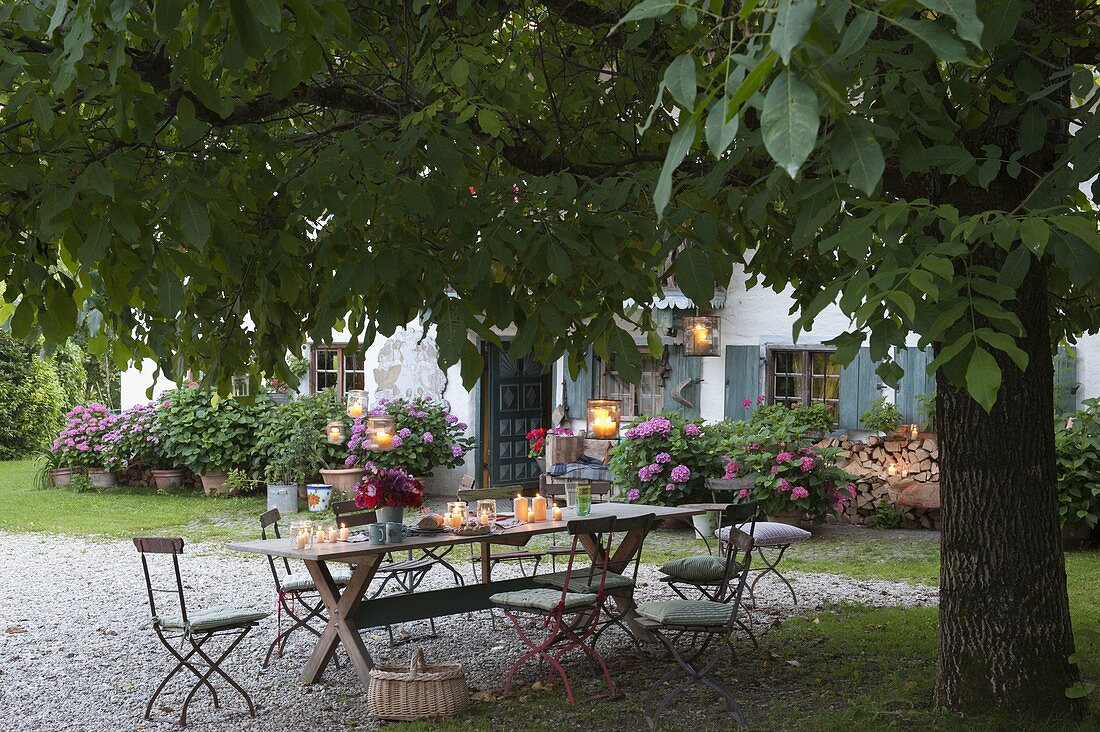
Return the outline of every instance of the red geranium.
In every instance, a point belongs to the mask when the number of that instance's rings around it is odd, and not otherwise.
[[[547,429],[543,428],[537,428],[528,432],[525,437],[529,445],[529,457],[536,458],[543,454],[545,447],[545,437],[547,433]]]
[[[424,484],[410,475],[407,471],[401,468],[379,468],[364,475],[357,486],[355,500],[358,507],[364,509],[375,509],[385,506],[399,508],[415,508],[422,505],[425,488]]]

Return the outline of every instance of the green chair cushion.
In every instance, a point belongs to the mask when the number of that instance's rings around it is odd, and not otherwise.
[[[570,592],[595,593],[599,591],[599,576],[598,572],[592,574],[589,582],[589,567],[574,567],[570,577]],[[634,582],[631,578],[608,570],[604,584],[605,591],[634,588]],[[536,583],[561,590],[565,582],[565,571],[541,575],[537,575],[533,578]]]
[[[712,582],[724,580],[726,569],[726,562],[724,557],[709,555],[696,555],[675,560],[667,563],[660,568],[661,572],[674,578],[692,582]]]
[[[549,612],[555,608],[562,599],[562,591],[548,588],[535,588],[494,594],[489,599],[493,604],[505,607],[536,609]],[[565,596],[565,609],[569,610],[596,605],[597,594],[569,592]]]
[[[315,584],[311,576],[308,572],[297,572],[284,576],[281,580],[281,585],[284,590],[291,591],[302,591],[315,589]],[[346,584],[351,579],[351,572],[350,568],[344,567],[336,568],[331,571],[333,579],[338,585]]]
[[[200,632],[241,626],[261,620],[269,616],[270,612],[243,609],[225,605],[218,605],[205,610],[189,613],[189,624],[192,631]],[[180,615],[166,616],[159,619],[160,627],[167,629],[183,629],[187,628]]]
[[[698,600],[670,600],[644,603],[637,608],[637,614],[665,625],[682,626],[720,626],[728,623],[735,608],[730,604]]]

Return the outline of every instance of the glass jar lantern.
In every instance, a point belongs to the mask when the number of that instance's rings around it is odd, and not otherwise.
[[[385,451],[393,449],[393,442],[395,435],[395,419],[389,415],[371,415],[367,421],[367,436],[374,450]]]
[[[495,525],[497,518],[497,503],[495,499],[479,499],[477,505],[477,510],[478,524],[491,527]]]
[[[347,404],[346,411],[349,417],[356,419],[362,417],[367,413],[368,405],[368,396],[366,391],[362,390],[349,390],[347,393]]]
[[[617,439],[621,420],[621,400],[593,399],[587,402],[587,423],[588,437],[596,439]]]
[[[342,420],[331,420],[326,426],[325,432],[327,441],[331,444],[343,444],[345,437],[344,424]]]
[[[683,318],[684,342],[683,347],[685,356],[701,357],[721,356],[720,317],[709,316],[689,316]]]
[[[295,549],[302,550],[312,548],[314,537],[314,528],[311,521],[298,519],[290,522],[288,538]]]
[[[465,524],[468,518],[468,507],[466,502],[461,501],[447,503],[447,513],[445,517],[445,521],[446,525],[452,528],[457,528]]]

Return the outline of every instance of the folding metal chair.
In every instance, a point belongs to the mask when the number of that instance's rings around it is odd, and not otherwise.
[[[323,625],[327,620],[325,609],[311,576],[305,571],[293,572],[288,558],[269,555],[267,557],[277,592],[277,607],[278,628],[276,636],[270,645],[262,665],[265,669],[269,664],[273,653],[281,659],[285,641],[296,629],[303,628],[319,638],[323,632],[309,623],[316,618]],[[276,539],[281,538],[279,523],[281,516],[279,509],[271,509],[260,516],[261,538],[265,540],[269,538],[269,528]],[[347,583],[351,576],[350,568],[334,568],[332,573],[334,581],[341,586]],[[284,612],[293,623],[284,633],[282,622]],[[282,571],[278,568],[281,563]]]
[[[576,704],[571,685],[561,661],[565,654],[578,648],[598,665],[613,696],[619,694],[605,661],[596,648],[593,638],[600,625],[600,614],[606,594],[605,583],[616,517],[605,517],[571,520],[568,525],[568,532],[571,537],[571,549],[562,589],[544,587],[493,594],[490,598],[491,603],[502,609],[529,650],[518,658],[509,669],[503,692],[507,696],[510,692],[513,677],[517,669],[531,659],[538,658],[549,663],[548,679],[555,671],[562,680],[570,705]],[[570,592],[579,540],[582,535],[592,536],[600,562],[592,562],[587,568],[576,568],[576,577],[595,592]],[[541,640],[524,629],[530,615],[544,617],[542,627],[550,629]]]
[[[162,644],[176,660],[176,664],[161,681],[147,703],[144,718],[149,721],[154,703],[171,679],[184,668],[197,678],[184,699],[179,720],[181,726],[186,726],[187,708],[199,690],[204,687],[210,692],[215,709],[220,707],[219,697],[210,677],[219,675],[246,700],[250,716],[255,716],[255,708],[247,692],[220,667],[252,628],[271,613],[220,605],[196,612],[188,612],[178,557],[183,551],[184,543],[182,538],[140,537],[132,540],[140,554],[154,631]],[[175,587],[163,588],[154,586],[147,557],[151,554],[170,555],[175,578]],[[156,598],[158,594],[175,595],[178,602],[178,615],[158,612]],[[229,639],[228,645],[219,653],[209,653],[206,644],[215,637],[225,637]],[[180,641],[178,650],[172,641]]]
[[[604,582],[605,595],[602,602],[603,618],[593,637],[593,646],[597,643],[604,632],[613,625],[622,629],[639,648],[642,644],[624,623],[625,618],[634,607],[634,597],[641,554],[640,548],[623,573],[607,570]],[[655,520],[655,513],[641,516],[616,519],[615,534],[620,537],[625,537],[627,532],[635,530],[640,531],[643,537],[648,535]],[[584,579],[595,570],[588,568],[574,569],[567,585],[570,592],[590,593],[597,589]],[[535,583],[561,590],[566,585],[566,571],[535,576]]]
[[[430,569],[438,564],[442,564],[456,576],[456,583],[463,584],[462,578],[452,566],[435,556],[430,556],[414,559],[410,550],[405,560],[395,559],[392,553],[386,554],[386,560],[376,569],[376,577],[381,577],[382,581],[370,595],[371,599],[382,594],[390,582],[394,582],[403,594],[415,593]],[[353,499],[329,504],[337,523],[350,529],[367,525],[376,522],[376,511],[360,508]],[[390,645],[395,645],[392,626],[385,625]],[[429,618],[431,632],[429,637],[437,637],[434,618]]]
[[[726,545],[726,575],[713,600],[682,600],[647,602],[637,608],[637,623],[665,646],[677,664],[657,682],[645,706],[645,716],[650,730],[656,730],[661,712],[694,684],[700,684],[714,691],[723,698],[728,712],[742,729],[747,726],[745,718],[730,689],[713,672],[723,657],[720,653],[706,654],[716,639],[732,654],[736,652],[730,640],[737,627],[738,614],[750,566],[753,544],[752,536],[736,528],[732,505],[726,512],[726,520],[731,522],[730,540]],[[687,678],[661,695],[661,688],[681,673]],[[692,643],[686,653],[677,648],[676,641],[685,636],[691,637]]]

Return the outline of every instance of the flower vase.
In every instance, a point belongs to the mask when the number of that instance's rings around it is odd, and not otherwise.
[[[384,523],[392,522],[399,523],[403,522],[404,509],[400,507],[384,506],[377,509],[376,514],[378,521]]]

